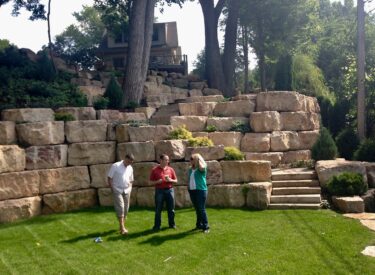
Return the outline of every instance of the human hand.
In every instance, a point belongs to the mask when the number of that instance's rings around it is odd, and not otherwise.
[[[168,183],[170,180],[170,179],[169,175],[167,175],[166,174],[165,179]]]

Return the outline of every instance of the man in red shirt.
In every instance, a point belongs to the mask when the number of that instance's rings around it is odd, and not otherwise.
[[[159,162],[160,164],[152,169],[150,177],[150,183],[155,185],[155,218],[153,230],[156,231],[160,230],[161,222],[161,214],[164,202],[165,201],[167,206],[169,227],[175,229],[176,227],[174,219],[175,214],[174,207],[175,204],[174,199],[174,195],[173,184],[177,184],[177,178],[174,169],[168,165],[169,163],[169,156],[165,154],[161,154],[159,158]]]

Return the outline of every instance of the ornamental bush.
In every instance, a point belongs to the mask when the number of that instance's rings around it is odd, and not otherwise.
[[[354,155],[354,159],[357,160],[362,161],[375,162],[375,140],[373,139],[367,139],[362,142],[359,147],[355,152]]]
[[[340,157],[342,157],[348,160],[352,160],[354,152],[356,151],[359,145],[359,140],[357,135],[353,128],[346,128],[339,133],[336,138],[336,143]]]
[[[75,118],[72,114],[64,112],[57,112],[59,113],[54,113],[54,117],[55,121],[74,121],[75,119]]]
[[[224,149],[225,155],[224,160],[244,160],[245,158],[245,156],[238,148],[231,146],[227,147],[224,147]]]
[[[210,147],[214,145],[212,140],[207,137],[196,137],[188,140],[189,146],[195,147],[204,146],[208,146]]]
[[[368,189],[367,185],[364,181],[362,175],[358,173],[348,172],[344,172],[344,173],[331,177],[327,184],[327,190],[331,195],[342,196],[348,196],[361,195],[365,193]]]
[[[192,134],[188,129],[187,131],[185,124],[174,129],[169,133],[168,138],[171,139],[186,139],[188,140],[193,138]]]
[[[320,135],[315,143],[312,148],[312,157],[315,161],[322,160],[331,160],[336,158],[337,154],[337,148],[335,143],[331,135],[328,130],[324,127],[322,127],[320,131]]]
[[[108,104],[108,108],[113,109],[120,109],[122,104],[123,92],[121,88],[117,82],[114,76],[111,76],[110,82],[109,83],[103,96],[104,97],[108,98],[109,102]]]

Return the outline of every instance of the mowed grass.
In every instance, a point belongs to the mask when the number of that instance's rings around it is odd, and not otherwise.
[[[113,210],[109,208],[97,208],[77,212],[39,217],[29,220],[0,226],[0,274],[267,274],[375,274],[375,258],[364,256],[360,253],[367,245],[375,245],[375,233],[362,226],[358,221],[345,218],[341,215],[328,210],[308,210],[252,211],[240,209],[207,209],[211,230],[208,234],[191,230],[195,225],[195,212],[191,209],[176,210],[177,230],[163,228],[160,232],[154,233],[150,230],[153,224],[154,212],[149,209],[131,209],[128,218],[129,235],[125,237],[118,234],[118,226]],[[163,212],[162,225],[167,226],[167,213]],[[99,236],[103,239],[103,243],[94,243],[94,238]]]

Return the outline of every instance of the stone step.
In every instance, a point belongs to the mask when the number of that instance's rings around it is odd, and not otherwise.
[[[319,181],[314,179],[307,179],[305,180],[280,180],[272,181],[272,184],[273,188],[288,187],[319,187]]]
[[[278,196],[271,195],[271,199],[270,202],[273,203],[304,203],[319,203],[321,202],[321,198],[320,194],[311,194],[307,195],[276,195]]]
[[[313,179],[317,179],[317,175],[315,171],[315,170],[304,168],[294,168],[292,169],[276,169],[272,170],[272,179],[273,181],[282,180],[298,180]]]
[[[320,194],[321,192],[321,188],[319,187],[283,187],[279,188],[273,188],[272,191],[272,195],[286,195],[305,194]]]
[[[268,209],[275,209],[273,210],[280,209],[278,210],[287,209],[319,209],[321,208],[319,203],[271,203],[268,207]]]
[[[170,125],[170,117],[173,116],[177,116],[179,115],[179,111],[178,104],[169,104],[171,105],[161,106],[150,119],[149,121],[151,125]]]

